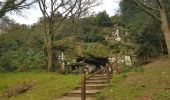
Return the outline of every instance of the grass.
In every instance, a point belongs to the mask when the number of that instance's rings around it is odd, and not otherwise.
[[[117,75],[114,75],[111,81],[111,84],[106,87],[108,88],[105,88],[104,92],[98,95],[98,100],[102,100],[102,99],[106,98],[109,100],[170,100],[170,63],[167,59],[163,58],[165,59],[156,61],[153,63],[146,65],[142,71],[137,71],[139,72],[134,71]]]
[[[0,73],[0,99],[6,99],[2,97],[2,95],[6,90],[16,86],[24,83],[33,84],[33,86],[31,89],[24,93],[13,96],[10,98],[7,99],[9,100],[51,100],[57,97],[61,96],[65,93],[71,90],[79,84],[80,77],[77,75],[78,76],[70,75],[59,75],[55,73],[39,72],[40,73],[32,72],[24,72],[20,73]]]

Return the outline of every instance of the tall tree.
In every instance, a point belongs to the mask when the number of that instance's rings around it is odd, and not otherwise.
[[[87,8],[89,9],[89,7],[83,7],[89,5],[95,1],[93,0],[38,0],[39,6],[41,11],[43,15],[44,21],[44,30],[45,44],[47,55],[47,65],[48,71],[50,71],[54,65],[54,53],[53,48],[54,34],[55,34],[57,30],[63,22],[64,20],[73,16],[79,15],[83,12],[87,11]],[[83,5],[85,5],[84,6],[80,6]]]
[[[76,6],[76,10],[77,8],[79,13],[74,16],[72,16],[72,23],[74,27],[75,25],[75,29],[73,28],[75,33],[79,33],[80,19],[82,16],[86,16],[90,11],[89,10],[93,7],[97,6],[101,4],[102,0],[78,0],[78,6]]]
[[[102,11],[104,12],[101,12],[97,15],[96,20],[98,25],[101,27],[111,26],[112,24],[111,20],[109,16],[106,11]]]
[[[148,14],[159,21],[160,21],[161,25],[162,33],[163,31],[164,35],[168,51],[168,55],[170,59],[170,31],[168,22],[167,13],[165,9],[166,9],[165,7],[165,3],[169,0],[128,0],[134,2],[139,7]]]
[[[125,39],[130,42],[129,43],[135,44],[135,48],[133,49],[133,53],[134,53],[144,62],[150,59],[150,58],[157,57],[163,54],[167,54],[167,50],[165,41],[163,33],[160,26],[160,22],[150,16],[141,9],[136,9],[138,6],[132,2],[127,2],[123,1],[120,3],[121,17],[121,25],[124,29],[121,28],[121,34],[126,33],[126,32],[128,33],[122,36],[125,37],[129,37]],[[131,52],[132,54],[132,51]]]
[[[20,12],[22,8],[23,9],[30,8],[28,7],[37,1],[29,0],[2,0],[4,1],[0,1],[0,17],[1,19],[4,15],[5,16],[6,13],[11,11]]]

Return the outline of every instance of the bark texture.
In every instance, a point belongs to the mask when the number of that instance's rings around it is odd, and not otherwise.
[[[159,0],[159,5],[160,5],[159,9],[160,13],[161,24],[161,28],[164,34],[165,39],[168,51],[168,56],[170,59],[170,31],[168,21],[167,15],[165,9],[164,4],[162,0]]]

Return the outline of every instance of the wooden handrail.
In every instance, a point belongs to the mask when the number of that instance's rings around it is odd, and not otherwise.
[[[85,78],[88,79],[97,74],[105,69],[106,68],[103,68],[99,70],[90,75]]]
[[[110,83],[110,79],[109,66],[110,65],[106,64],[106,67],[105,67],[90,75],[86,77],[85,73],[84,75],[83,73],[82,80],[82,86],[81,91],[82,95],[81,96],[81,100],[86,100],[86,80],[99,73],[103,71],[103,72],[106,71],[107,82]]]

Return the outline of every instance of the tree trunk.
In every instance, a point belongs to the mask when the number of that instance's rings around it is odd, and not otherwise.
[[[160,10],[161,24],[161,28],[164,34],[165,39],[168,51],[168,56],[170,59],[170,31],[168,23],[168,21],[166,13],[163,2],[161,2],[159,10]]]
[[[48,41],[47,48],[47,65],[48,71],[51,71],[53,64],[53,48],[52,41]]]

